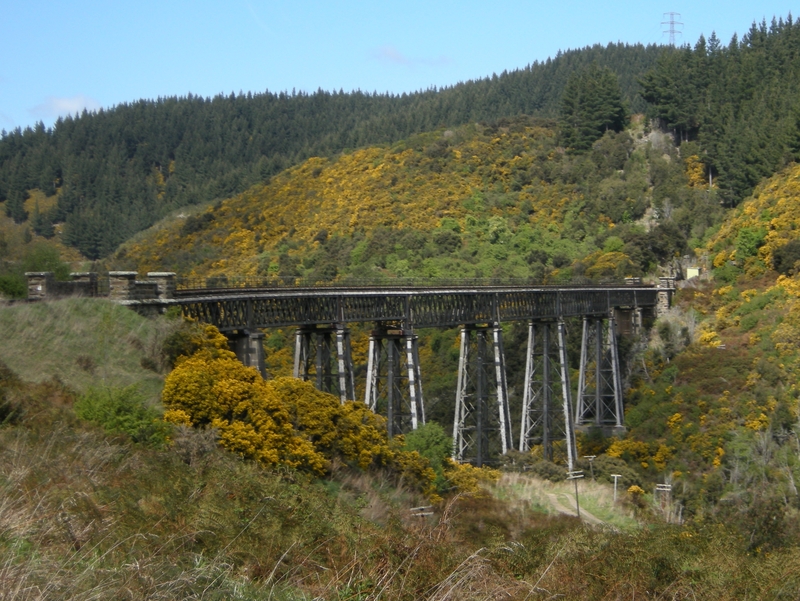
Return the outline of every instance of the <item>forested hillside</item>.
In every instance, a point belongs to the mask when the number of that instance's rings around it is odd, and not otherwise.
[[[800,25],[789,16],[786,20],[773,18],[771,25],[754,23],[740,41],[735,35],[726,47],[714,34],[707,40],[701,36],[695,46],[668,50],[660,56],[656,66],[642,81],[644,98],[650,103],[649,115],[659,119],[663,127],[674,133],[677,140],[694,140],[701,146],[706,179],[719,186],[722,198],[727,206],[734,206],[750,193],[758,182],[798,157],[800,146],[798,93],[800,89]]]
[[[303,278],[310,283],[353,278],[375,281],[388,277],[546,277],[555,273],[598,278],[645,274],[700,243],[706,231],[719,218],[720,208],[713,191],[692,184],[688,174],[698,157],[680,158],[669,137],[646,131],[641,123],[629,131],[605,132],[588,153],[572,154],[559,148],[555,123],[520,118],[417,135],[388,147],[371,147],[331,159],[313,158],[236,197],[187,218],[176,217],[124,245],[110,260],[114,265],[146,270],[171,269],[183,275],[236,275]],[[654,207],[665,214],[660,221],[652,218]]]
[[[4,134],[0,142],[0,202],[5,201],[5,212],[19,223],[29,219],[37,235],[53,236],[53,223],[65,223],[63,239],[92,260],[110,254],[117,245],[177,207],[229,197],[309,157],[331,156],[346,149],[393,142],[420,132],[524,114],[553,118],[558,114],[560,97],[570,75],[593,62],[616,73],[625,99],[634,111],[644,110],[637,80],[651,67],[664,48],[655,46],[611,44],[560,53],[557,57],[522,69],[448,87],[398,95],[359,92],[272,93],[220,95],[211,99],[193,96],[138,101],[90,114],[60,119],[51,130],[43,126]],[[37,188],[49,196],[59,191],[56,207],[34,213],[23,206],[28,191]]]

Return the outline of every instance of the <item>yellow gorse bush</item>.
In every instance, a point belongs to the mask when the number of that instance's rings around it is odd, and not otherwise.
[[[189,357],[181,357],[166,379],[162,396],[165,409],[164,419],[172,423],[217,429],[222,447],[245,458],[255,460],[268,467],[284,465],[321,475],[327,471],[333,458],[337,457],[357,465],[362,469],[381,467],[395,471],[407,482],[434,499],[435,474],[428,461],[417,453],[402,450],[402,437],[393,445],[387,438],[385,419],[371,411],[361,402],[342,403],[334,396],[317,390],[308,382],[284,377],[265,382],[254,368],[243,366],[227,348],[226,338],[212,325],[198,330],[194,346],[198,349]]]
[[[484,467],[479,468],[465,463],[458,463],[452,460],[448,460],[448,464],[445,470],[445,475],[450,483],[462,492],[475,493],[481,491],[481,484],[490,484],[498,481],[501,475],[500,471],[495,469]]]
[[[395,452],[391,449],[385,432],[386,426],[385,419],[369,410],[364,403],[351,401],[341,404],[338,398],[315,389],[310,383],[292,378],[278,378],[264,384],[275,398],[280,400],[291,416],[292,426],[313,444],[315,448],[329,457],[336,454],[356,463],[364,470],[372,466],[389,466],[395,458]]]
[[[766,228],[764,243],[758,251],[758,258],[764,261],[767,266],[772,265],[772,256],[775,250],[797,237],[796,227],[800,220],[800,164],[794,163],[756,188],[751,198],[742,204],[733,217],[724,221],[719,231],[708,242],[707,251],[724,246],[727,250],[719,251],[714,260],[714,266],[719,267],[730,257],[737,236],[743,228]]]
[[[324,456],[316,450],[311,442],[296,433],[292,425],[289,412],[279,398],[271,392],[256,370],[241,364],[237,359],[226,356],[216,356],[207,349],[202,349],[192,356],[181,361],[166,379],[162,399],[166,410],[165,419],[179,424],[188,422],[197,427],[211,427],[217,429],[221,443],[225,448],[247,458],[255,459],[267,466],[282,464],[321,474],[325,472],[327,462]]]
[[[699,156],[695,154],[688,157],[684,160],[686,175],[690,186],[694,188],[701,188],[709,186],[705,176],[706,168]]]

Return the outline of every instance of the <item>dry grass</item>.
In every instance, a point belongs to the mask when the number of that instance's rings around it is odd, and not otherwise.
[[[158,357],[161,342],[173,326],[168,320],[143,318],[131,310],[102,299],[81,299],[75,298],[48,302],[0,306],[0,327],[3,343],[0,347],[0,359],[24,380],[31,382],[40,382],[55,378],[80,393],[91,385],[125,386],[138,383],[149,397],[157,400],[162,386],[162,376],[142,367],[142,358]]]
[[[546,514],[530,503],[538,495],[558,494],[569,485],[544,483],[522,475],[506,474],[491,495],[456,496],[437,507],[430,519],[411,518],[408,509],[420,500],[411,492],[394,486],[380,474],[366,474],[340,467],[328,483],[287,471],[268,472],[214,448],[212,433],[176,432],[176,447],[167,451],[147,448],[79,426],[53,387],[25,385],[19,394],[42,395],[35,419],[0,427],[0,600],[113,599],[372,600],[621,599],[795,599],[800,593],[800,549],[792,547],[761,557],[746,554],[744,544],[718,526],[691,530],[654,524],[625,533],[585,525],[570,517]],[[586,483],[585,496],[603,506],[611,494],[607,487]]]
[[[552,501],[553,496],[566,508],[574,512],[575,508],[574,484],[570,482],[553,482],[525,474],[512,472],[503,474],[502,478],[492,489],[493,494],[507,502],[532,511],[553,514],[558,512]],[[611,528],[627,531],[636,530],[640,526],[635,518],[633,508],[625,502],[625,490],[618,490],[618,502],[614,504],[613,486],[599,482],[594,482],[588,477],[579,481],[578,492],[581,511],[589,513]]]

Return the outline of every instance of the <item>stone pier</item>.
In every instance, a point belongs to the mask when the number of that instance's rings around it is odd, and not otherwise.
[[[157,289],[157,298],[162,300],[173,299],[176,288],[176,272],[148,272],[147,275],[149,281],[156,283]]]
[[[97,273],[93,272],[72,272],[70,275],[74,284],[75,294],[94,297],[98,295],[98,282]]]
[[[136,271],[109,271],[109,299],[115,301],[127,301],[136,300],[136,276],[138,275]]]
[[[246,330],[226,333],[229,346],[239,359],[244,365],[256,368],[263,378],[267,378],[265,363],[265,357],[263,344],[264,334],[260,332],[250,332]]]
[[[55,278],[53,272],[25,272],[27,278],[28,286],[28,298],[32,300],[43,300],[53,295],[54,290]]]
[[[656,311],[656,317],[666,314],[671,306],[672,295],[674,294],[676,277],[659,277],[658,291]]]

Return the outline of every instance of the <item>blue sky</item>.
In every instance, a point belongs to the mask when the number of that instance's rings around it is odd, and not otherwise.
[[[403,93],[483,77],[555,56],[559,50],[611,42],[668,43],[664,13],[680,12],[679,42],[695,43],[701,33],[708,37],[713,29],[724,43],[746,31],[754,20],[790,14],[792,3],[782,0],[689,1],[685,0],[592,2],[583,0],[490,2],[418,0],[393,1],[231,0],[224,2],[205,0],[71,0],[0,0],[0,129],[29,126],[40,120],[49,126],[58,116],[144,98],[192,94],[211,96],[220,93],[336,89]]]

